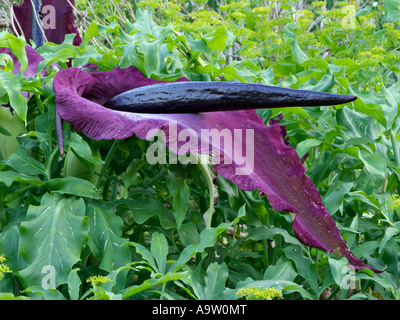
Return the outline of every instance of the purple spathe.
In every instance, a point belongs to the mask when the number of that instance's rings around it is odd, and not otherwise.
[[[176,135],[188,128],[199,137],[204,129],[229,130],[253,130],[254,167],[246,174],[236,174],[241,162],[231,151],[228,145],[218,143],[213,139],[207,142],[211,145],[204,149],[204,140],[198,141],[197,151],[201,153],[209,153],[211,147],[219,147],[221,162],[214,165],[220,175],[236,184],[243,190],[258,190],[266,195],[274,209],[295,214],[293,229],[297,237],[303,244],[321,249],[329,252],[338,251],[348,259],[350,265],[357,269],[368,267],[375,272],[381,272],[368,266],[352,254],[341,236],[333,219],[323,204],[320,195],[311,180],[305,173],[305,169],[295,150],[282,140],[282,129],[277,122],[267,128],[255,110],[248,110],[187,114],[160,114],[130,113],[108,109],[102,106],[110,99],[121,93],[135,88],[163,82],[144,77],[140,71],[133,67],[125,69],[117,68],[111,71],[89,73],[76,68],[60,70],[54,78],[53,85],[58,112],[62,118],[90,138],[95,140],[108,139],[124,139],[135,135],[142,139],[148,139],[150,130],[161,129],[165,134],[166,143],[172,151],[179,153],[180,148],[186,142],[170,136],[170,123],[176,123]],[[242,150],[245,150],[246,144],[242,140]],[[189,81],[183,78],[177,81]],[[170,141],[178,141],[171,145]]]

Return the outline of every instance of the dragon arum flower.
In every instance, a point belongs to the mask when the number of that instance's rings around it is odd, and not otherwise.
[[[375,272],[381,272],[368,266],[351,252],[342,238],[334,221],[324,205],[318,192],[309,177],[305,175],[305,169],[295,150],[283,141],[281,128],[279,122],[267,127],[254,109],[259,108],[295,106],[300,104],[304,106],[341,104],[353,101],[356,97],[249,84],[240,87],[244,92],[240,95],[239,84],[221,82],[200,84],[192,84],[185,78],[179,79],[173,84],[147,78],[135,67],[101,72],[88,72],[75,68],[63,69],[56,73],[53,83],[58,112],[62,118],[91,139],[98,140],[124,139],[135,135],[141,139],[149,139],[149,131],[155,133],[157,128],[163,132],[165,142],[172,152],[179,154],[186,153],[188,149],[184,147],[187,141],[178,136],[184,130],[190,130],[198,137],[202,136],[201,131],[206,129],[220,132],[224,130],[254,130],[253,146],[255,153],[253,170],[247,174],[237,174],[237,169],[241,164],[232,152],[228,162],[223,158],[227,150],[232,150],[232,144],[211,139],[205,142],[200,138],[197,142],[197,151],[191,148],[190,152],[196,151],[201,154],[210,153],[211,148],[218,148],[221,160],[215,164],[215,169],[220,175],[236,184],[240,189],[248,191],[256,189],[267,197],[275,210],[294,213],[293,229],[296,235],[303,244],[324,250],[330,253],[337,252],[347,258],[350,265],[357,269],[368,267]],[[233,99],[226,97],[220,87],[227,88],[241,99],[240,104],[235,104]],[[172,121],[178,126],[171,137],[169,127]],[[246,140],[239,140],[243,144],[241,150],[246,150]],[[210,99],[216,102],[215,110]]]
[[[141,139],[148,139],[159,130],[164,133],[163,138],[171,151],[180,155],[190,153],[208,154],[218,149],[220,161],[216,161],[215,168],[220,175],[236,184],[241,190],[256,190],[266,195],[272,207],[278,211],[291,212],[295,216],[292,227],[300,242],[305,245],[321,249],[330,253],[337,252],[343,255],[354,269],[369,268],[375,272],[382,272],[367,265],[350,251],[340,234],[332,217],[322,202],[321,197],[310,179],[305,173],[305,169],[295,150],[282,140],[282,127],[276,122],[267,127],[254,109],[258,108],[287,107],[294,106],[320,106],[341,104],[353,101],[357,97],[289,89],[253,84],[213,82],[201,83],[192,83],[183,78],[171,83],[146,78],[140,71],[133,67],[122,69],[118,68],[104,72],[89,72],[76,68],[62,69],[55,76],[53,82],[58,115],[88,137],[95,140],[108,139],[124,139],[135,135]],[[247,139],[224,140],[222,145],[220,139],[212,139],[209,134],[205,141],[201,134],[202,130],[216,132],[241,130],[254,132],[252,148],[255,153],[253,170],[239,174],[237,169],[243,165],[243,158],[240,152],[232,153],[232,142],[240,150],[246,150]],[[45,33],[47,40],[58,43],[62,43],[65,33],[76,33],[68,0],[43,0],[42,5],[52,4],[58,16],[57,23],[61,23],[60,27],[51,28]],[[36,31],[33,19],[25,19],[29,10],[21,9],[22,18],[21,23],[26,39],[31,38],[40,45],[41,37]],[[186,149],[188,136],[180,137],[181,132],[192,132],[198,139]],[[56,124],[61,154],[62,146],[61,119],[57,118]],[[172,133],[168,130],[171,122],[176,123],[176,129]],[[25,0],[22,6],[32,9],[30,0]],[[78,34],[75,39],[78,45],[81,40]],[[37,69],[37,64],[33,62],[32,67]],[[14,7],[17,17],[19,9]]]

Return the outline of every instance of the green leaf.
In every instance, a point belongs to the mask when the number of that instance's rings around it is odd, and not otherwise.
[[[396,21],[400,22],[400,6],[398,1],[396,0],[384,0],[384,6],[387,20],[393,22],[391,21]]]
[[[354,183],[352,182],[346,182],[346,183],[339,180],[335,183],[335,184],[328,189],[328,191],[324,197],[323,202],[328,211],[331,215],[335,214],[337,210],[339,210],[340,207],[343,201],[344,197],[351,189]]]
[[[208,42],[208,46],[211,51],[215,50],[224,51],[228,45],[232,42],[233,34],[229,31],[227,30],[225,26],[221,26],[216,29],[213,37],[211,41]]]
[[[166,267],[168,251],[168,243],[163,233],[154,232],[152,236],[151,243],[151,253],[155,260],[157,264],[158,270],[161,275],[164,275]]]
[[[221,264],[214,262],[208,266],[205,277],[204,282],[204,295],[203,299],[208,300],[218,300],[221,296],[225,288],[226,282],[229,276],[229,271],[227,266],[225,262]]]
[[[94,156],[90,147],[86,141],[77,133],[75,132],[71,132],[68,136],[67,142],[69,147],[73,150],[74,154],[82,161],[85,163],[93,164],[95,165],[104,164],[104,161]]]
[[[171,211],[166,208],[162,202],[156,199],[148,197],[149,198],[140,198],[132,200],[120,200],[118,204],[126,204],[131,211],[133,220],[138,224],[142,224],[152,217],[157,216],[159,220],[162,227],[166,229],[176,228],[176,223],[173,215]]]
[[[330,257],[328,259],[331,273],[332,273],[333,278],[337,284],[341,287],[346,287],[346,285],[350,285],[346,279],[350,277],[348,273],[352,270],[349,268],[347,259],[344,258],[340,259],[334,259]],[[355,272],[354,275],[354,279],[353,279],[355,282]],[[351,278],[350,281],[352,280]]]
[[[298,64],[302,64],[310,59],[302,50],[299,45],[297,39],[296,33],[291,30],[292,28],[293,30],[293,25],[291,24],[287,24],[284,30],[286,35],[287,39],[292,39],[291,46],[292,53],[295,60]]]
[[[350,133],[351,137],[360,137],[368,140],[374,142],[377,138],[377,131],[375,121],[368,116],[352,110],[346,107],[337,110],[336,115],[337,124],[338,124],[348,129],[349,133]]]
[[[79,298],[79,292],[81,284],[82,283],[80,277],[79,279],[78,273],[79,269],[73,269],[68,276],[67,282],[68,284],[68,290],[69,296],[71,300],[78,300]]]
[[[394,236],[398,234],[399,230],[397,228],[389,227],[385,230],[385,233],[383,238],[379,246],[379,255],[385,249],[387,242],[391,240]]]
[[[278,260],[278,262],[274,265],[269,265],[267,269],[264,274],[263,279],[266,280],[271,280],[275,279],[280,280],[294,281],[297,275],[297,273],[292,265],[291,261],[285,260],[282,258]]]
[[[136,252],[140,254],[145,261],[151,266],[152,266],[154,270],[157,270],[157,266],[153,256],[149,250],[142,245],[138,243],[133,242],[129,242],[128,245],[134,246],[136,248]]]
[[[50,180],[42,186],[47,190],[55,193],[64,194],[76,195],[77,196],[95,199],[103,199],[97,188],[92,184],[89,181],[73,177],[66,177],[64,178],[55,178]]]
[[[361,159],[364,164],[365,168],[369,173],[374,174],[380,175],[384,177],[386,176],[386,161],[382,156],[377,153],[369,153],[363,150],[359,149],[359,155],[360,161]]]
[[[87,204],[87,209],[88,223],[90,228],[88,244],[90,249],[93,254],[100,262],[99,267],[104,270],[110,272],[129,263],[131,259],[129,248],[125,245],[129,240],[122,238],[122,233],[124,225],[122,219],[116,215],[112,206],[106,203],[98,201],[93,201]]]
[[[10,156],[5,163],[18,172],[29,175],[33,175],[40,174],[46,176],[46,172],[42,163],[34,159],[25,148],[20,145],[17,149],[15,153]]]
[[[262,226],[251,229],[248,235],[248,238],[252,240],[257,241],[266,239],[273,240],[275,236],[280,235],[281,235],[286,243],[294,244],[296,245],[300,245],[301,247],[301,243],[294,237],[289,234],[287,230],[278,227],[268,228],[265,226]]]
[[[27,184],[31,184],[39,186],[43,185],[44,182],[33,176],[27,175],[25,174],[12,171],[0,171],[0,182],[3,182],[7,187],[11,186],[13,182],[17,182]]]
[[[184,179],[184,176],[182,171],[175,169],[176,170],[171,169],[168,176],[167,182],[167,186],[170,193],[173,198],[172,203],[172,208],[174,216],[176,221],[177,227],[179,229],[182,223],[189,208],[190,200],[190,190]]]
[[[297,271],[299,275],[303,277],[310,285],[311,289],[313,290],[316,297],[319,297],[319,290],[320,292],[317,275],[314,272],[312,268],[312,260],[307,258],[302,255],[302,250],[297,246],[289,246],[283,249],[283,250],[286,257],[294,262]]]
[[[120,27],[118,23],[114,22],[111,22],[110,25],[106,26],[101,24],[94,20],[90,23],[90,25],[86,29],[84,35],[84,42],[86,46],[90,41],[92,39],[97,36],[101,34],[107,34],[109,33],[118,31]]]
[[[179,272],[177,273],[169,273],[162,277],[157,279],[153,279],[145,280],[142,285],[136,286],[132,286],[128,288],[124,292],[122,299],[123,300],[128,298],[138,293],[148,289],[154,286],[165,283],[171,281],[173,281],[181,279],[188,273],[186,272]]]
[[[32,298],[24,296],[14,296],[14,294],[5,292],[1,292],[0,295],[0,300],[33,300]]]
[[[25,72],[28,65],[28,61],[25,49],[26,45],[27,45],[25,39],[22,37],[17,37],[10,33],[5,31],[1,31],[3,32],[0,32],[0,47],[4,47],[9,48],[19,61],[21,65],[21,72]]]
[[[44,271],[47,266],[51,270],[55,271],[55,275],[49,274],[50,277],[54,276],[54,280],[56,287],[61,284],[67,283],[69,274],[72,270],[72,266],[80,260],[81,253],[87,241],[89,229],[85,216],[85,204],[83,199],[69,198],[67,199],[58,194],[45,194],[42,199],[40,206],[29,206],[27,214],[27,221],[22,222],[20,229],[20,238],[19,251],[24,260],[28,263],[28,267],[19,272],[19,274],[25,286],[42,286],[42,282],[47,274]]]
[[[215,228],[207,227],[202,230],[200,234],[200,240],[197,244],[193,244],[188,246],[184,248],[179,257],[169,268],[168,271],[174,272],[178,270],[198,252],[203,252],[205,248],[214,246],[218,236],[231,226],[238,223],[240,219],[246,215],[245,204],[239,210],[238,215],[232,222],[228,223],[222,223]]]
[[[13,108],[20,119],[25,122],[27,114],[28,107],[27,102],[23,95],[21,93],[21,85],[17,77],[11,72],[5,72],[0,69],[0,86],[7,92],[8,96],[8,100],[12,108]]]
[[[319,146],[322,142],[321,140],[311,138],[309,139],[304,140],[300,142],[299,142],[296,148],[296,151],[299,157],[302,158],[310,149],[310,148]]]
[[[49,288],[51,289],[44,289],[43,287],[37,286],[31,286],[24,290],[25,294],[26,293],[35,300],[66,300],[66,299],[61,292],[55,289]]]

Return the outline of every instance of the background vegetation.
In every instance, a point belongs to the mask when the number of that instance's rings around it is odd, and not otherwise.
[[[286,213],[273,211],[266,198],[255,192],[244,192],[221,177],[216,178],[217,194],[207,187],[212,176],[204,167],[192,165],[149,165],[144,157],[148,142],[134,138],[121,141],[91,141],[65,124],[66,157],[59,157],[54,127],[54,95],[51,87],[52,71],[44,78],[25,79],[22,75],[14,79],[14,91],[24,87],[33,93],[28,105],[26,134],[16,138],[24,126],[20,119],[0,109],[0,151],[3,159],[0,165],[0,252],[3,256],[0,286],[1,297],[25,296],[37,299],[289,299],[382,299],[395,300],[399,298],[400,163],[399,144],[400,7],[396,0],[374,1],[203,1],[81,1],[76,1],[74,13],[84,41],[80,47],[73,47],[71,36],[61,45],[47,44],[37,50],[45,59],[42,67],[57,62],[64,69],[71,57],[73,66],[94,62],[102,70],[134,65],[148,77],[170,81],[185,75],[191,80],[256,82],[294,88],[356,95],[361,98],[351,104],[336,107],[257,110],[267,123],[281,113],[291,147],[295,148],[350,249],[370,265],[386,271],[375,275],[369,270],[354,272],[347,267],[347,260],[299,244],[291,228],[292,217]],[[56,242],[52,248],[39,250],[49,239],[34,236],[42,227],[59,239],[69,236],[69,223],[76,232],[75,241]],[[56,268],[56,288],[43,288],[44,271],[39,268],[43,260],[52,260]],[[217,199],[211,228],[205,226],[203,215]],[[64,263],[56,262],[60,255]]]

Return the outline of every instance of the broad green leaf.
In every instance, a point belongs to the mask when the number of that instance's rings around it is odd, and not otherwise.
[[[0,295],[0,300],[33,300],[32,298],[24,296],[14,296],[14,294],[5,292],[1,292]]]
[[[384,7],[386,15],[387,20],[390,21],[396,21],[400,22],[400,6],[398,1],[396,0],[384,0]]]
[[[296,151],[299,157],[302,158],[310,149],[311,148],[319,146],[322,142],[321,140],[311,138],[309,139],[304,140],[300,142],[299,142],[296,148]]]
[[[119,30],[119,24],[115,22],[111,22],[110,25],[106,26],[101,24],[94,20],[90,23],[90,24],[86,29],[84,35],[84,42],[86,46],[90,41],[92,39],[97,36],[101,34],[109,34],[107,33],[115,32]]]
[[[381,123],[381,124],[386,125],[386,121],[381,108],[380,109],[380,104],[382,104],[375,101],[370,101],[368,100],[368,96],[356,91],[349,87],[349,94],[355,95],[359,98],[358,99],[352,102],[352,107],[359,112],[369,116],[375,119]]]
[[[257,227],[249,231],[248,238],[257,241],[266,239],[273,240],[275,236],[280,235],[281,235],[286,243],[294,244],[296,245],[300,245],[301,247],[301,243],[294,237],[289,234],[287,230],[278,227],[268,228],[265,226],[260,226],[262,227]]]
[[[36,177],[12,171],[0,171],[0,182],[3,182],[7,187],[11,186],[13,182],[17,182],[27,184],[33,184],[39,186],[43,185],[44,182],[43,182]]]
[[[1,155],[0,155],[3,159],[7,159],[10,155],[14,153],[18,147],[18,143],[17,136],[21,134],[26,133],[26,129],[23,121],[18,117],[12,114],[9,108],[0,108],[0,128],[1,126],[0,134],[0,149]]]
[[[344,67],[346,68],[346,75],[349,76],[363,68],[368,67],[366,66],[372,65],[378,63],[378,61],[377,60],[369,59],[365,60],[360,63],[358,63],[354,62],[351,58],[339,59],[333,57],[331,58],[334,63],[334,65]]]
[[[387,103],[380,104],[381,109],[386,121],[386,129],[391,129],[399,111],[398,107],[398,103],[393,95],[390,90],[389,90],[384,86],[382,86],[382,90],[381,91],[384,96],[385,96],[386,100]]]
[[[377,139],[377,131],[375,121],[368,116],[352,110],[346,107],[343,108],[336,111],[336,119],[338,124],[348,129],[351,137],[361,137],[368,140],[372,142]]]
[[[352,182],[347,182],[345,183],[339,180],[334,184],[334,185],[330,187],[328,191],[324,197],[323,202],[328,211],[331,215],[335,214],[337,210],[341,207],[344,197],[351,189],[354,183]]]
[[[55,277],[53,280],[56,286],[67,282],[68,276],[72,269],[72,266],[80,260],[81,253],[87,241],[89,229],[85,215],[85,204],[82,199],[70,198],[65,198],[58,194],[45,194],[42,198],[40,206],[29,206],[27,214],[27,221],[22,222],[20,229],[20,238],[19,251],[24,260],[28,263],[28,267],[19,272],[22,282],[27,286],[41,286],[47,277]]]
[[[78,273],[79,269],[74,269],[69,273],[67,281],[68,287],[68,291],[70,299],[71,300],[78,300],[79,298],[79,292],[81,284],[82,283],[80,277],[79,279]]]
[[[388,227],[385,231],[384,237],[383,238],[379,246],[379,255],[383,251],[388,241],[390,241],[394,236],[398,234],[399,230],[399,229],[391,227]]]
[[[125,245],[129,240],[122,237],[123,226],[123,222],[121,218],[114,213],[114,208],[106,203],[98,201],[93,201],[87,204],[87,209],[88,223],[90,228],[88,244],[90,249],[93,254],[100,262],[99,267],[104,270],[110,272],[129,263],[131,259],[129,248]]]
[[[123,183],[125,188],[128,189],[132,186],[139,184],[141,180],[138,171],[148,163],[144,160],[140,159],[134,159],[130,164],[123,175],[123,179],[122,181]]]
[[[196,224],[192,222],[187,222],[189,223],[183,223],[179,229],[178,231],[179,235],[179,238],[183,245],[186,246],[192,244],[198,243],[200,239],[200,235],[197,229],[197,228]]]
[[[31,157],[27,149],[26,149],[20,145],[14,153],[6,160],[6,164],[8,165],[16,171],[22,174],[34,175],[40,174],[46,176],[47,174],[42,163]]]
[[[183,172],[178,170],[173,170],[171,169],[168,176],[167,182],[167,186],[170,193],[173,198],[172,203],[172,208],[174,216],[176,221],[177,227],[179,229],[182,223],[189,208],[190,200],[190,190],[184,179]]]
[[[142,224],[152,217],[157,216],[159,220],[162,227],[166,229],[176,228],[176,223],[173,215],[171,211],[166,208],[162,202],[156,199],[148,197],[149,198],[140,198],[136,199],[120,200],[119,204],[123,204],[128,206],[131,211],[133,220],[138,224]]]
[[[23,95],[21,93],[21,85],[17,77],[11,72],[5,72],[0,69],[0,86],[7,92],[10,105],[13,108],[20,119],[25,122],[27,114],[28,107],[27,102]]]
[[[202,230],[200,234],[200,240],[197,244],[193,244],[188,246],[184,248],[180,254],[179,258],[170,266],[168,270],[172,272],[176,272],[178,270],[188,261],[192,258],[192,256],[199,252],[203,252],[205,248],[214,246],[218,236],[231,226],[238,223],[240,219],[246,215],[245,204],[239,210],[238,215],[232,222],[228,223],[222,223],[215,228],[207,227]]]
[[[95,165],[104,164],[104,161],[94,156],[92,151],[90,147],[86,141],[78,134],[75,132],[71,132],[68,137],[67,141],[68,145],[79,159],[83,160],[84,163],[94,164]]]
[[[139,253],[142,257],[149,265],[153,267],[154,270],[157,270],[157,266],[153,256],[151,252],[146,248],[142,245],[138,243],[132,242],[127,243],[127,244],[135,247],[137,253]]]
[[[136,20],[134,24],[132,25],[131,30],[135,30],[135,37],[136,35],[140,36],[145,35],[150,35],[154,37],[154,38],[158,38],[161,34],[162,28],[154,22],[152,14],[152,10],[144,10],[138,9],[136,12]]]
[[[164,276],[160,278],[156,279],[152,279],[146,280],[141,285],[137,286],[132,286],[124,290],[122,300],[126,299],[138,293],[143,291],[160,284],[181,279],[188,273],[186,272],[178,272],[176,273],[168,273]]]
[[[297,275],[297,273],[294,268],[291,262],[287,260],[284,260],[284,258],[282,258],[274,265],[270,264],[264,274],[263,279],[266,280],[274,280],[272,279],[281,280],[294,281]]]
[[[215,31],[214,35],[211,41],[208,42],[208,46],[211,51],[215,50],[224,51],[228,45],[232,42],[233,35],[224,25],[219,27],[215,30]]]
[[[64,178],[55,178],[50,180],[43,185],[45,189],[54,193],[74,195],[82,197],[90,198],[95,199],[103,199],[97,188],[92,184],[89,181],[73,177],[66,177]]]
[[[304,52],[300,47],[298,43],[296,33],[295,33],[291,30],[294,26],[292,24],[288,24],[285,28],[285,32],[286,36],[288,39],[292,39],[291,46],[292,53],[295,60],[298,64],[302,64],[310,59]]]
[[[344,289],[348,289],[351,285],[351,281],[355,281],[355,271],[354,274],[353,279],[351,279],[352,275],[351,273],[351,269],[349,268],[347,259],[344,258],[340,259],[334,259],[330,257],[328,259],[331,273],[332,273],[333,278],[335,281],[340,287],[344,287]]]
[[[226,282],[229,276],[229,271],[227,266],[225,262],[221,264],[214,262],[208,266],[205,277],[204,282],[204,298],[202,299],[209,300],[218,300],[221,296],[225,288]]]
[[[319,297],[319,290],[320,292],[317,275],[314,272],[312,268],[312,260],[303,256],[302,251],[298,246],[292,246],[285,247],[283,250],[286,257],[294,262],[297,272],[301,276],[308,282],[316,297]]]
[[[155,260],[157,264],[158,270],[161,275],[164,275],[166,267],[168,252],[168,250],[169,252],[167,239],[165,238],[164,234],[158,232],[154,232],[152,236],[150,249],[151,247],[151,253]]]
[[[9,48],[19,61],[21,65],[21,72],[25,72],[28,65],[28,61],[25,49],[26,45],[27,45],[25,40],[24,37],[17,37],[10,33],[5,31],[1,31],[3,32],[0,32],[0,47],[5,47]]]
[[[25,294],[26,293],[35,300],[66,300],[66,299],[61,292],[57,290],[52,288],[46,289],[40,286],[31,286],[24,290]]]
[[[386,160],[380,155],[376,153],[372,153],[372,154],[368,153],[365,151],[360,149],[359,151],[359,155],[360,161],[361,159],[364,164],[365,168],[368,172],[372,174],[376,174],[380,175],[384,177],[386,176]]]

